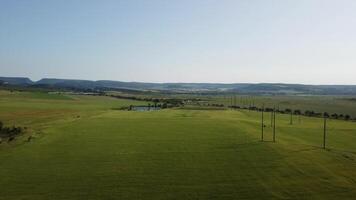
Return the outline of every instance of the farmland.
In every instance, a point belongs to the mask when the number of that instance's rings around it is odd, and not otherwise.
[[[342,120],[328,120],[327,150],[322,149],[323,123],[322,119],[302,116],[296,117],[292,126],[289,115],[277,114],[277,140],[273,144],[269,113],[265,113],[265,141],[261,143],[261,113],[247,110],[182,108],[163,109],[159,111],[139,112],[114,109],[131,105],[145,105],[150,102],[111,98],[104,96],[90,96],[70,94],[50,94],[42,92],[18,92],[0,91],[0,120],[6,124],[27,127],[26,132],[11,143],[5,141],[0,144],[0,199],[177,199],[352,199],[356,194],[356,123]],[[340,103],[341,99],[329,101],[331,97],[310,97],[315,104],[308,104],[302,99],[286,97],[282,101],[287,105],[300,105],[322,111],[326,108],[330,112],[354,112],[356,105],[351,101],[347,104]],[[274,100],[262,100],[268,97],[256,99],[256,105],[265,102],[267,106],[275,104]],[[229,104],[228,99],[211,97],[210,102]],[[26,141],[31,134],[34,140]]]

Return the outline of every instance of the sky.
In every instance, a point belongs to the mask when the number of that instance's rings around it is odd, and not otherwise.
[[[45,78],[56,78],[153,82],[262,83],[342,84],[356,84],[356,0],[350,0],[59,0],[0,0],[0,76],[28,77],[34,80]]]

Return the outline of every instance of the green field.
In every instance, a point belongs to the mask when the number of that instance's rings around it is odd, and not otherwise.
[[[112,109],[130,105],[147,105],[142,102],[101,97],[42,93],[38,92],[16,92],[0,91],[0,119],[7,125],[27,126],[27,132],[12,142],[3,142],[0,146],[0,199],[32,199],[36,200],[47,199],[354,199],[356,195],[356,123],[337,120],[328,120],[327,150],[321,149],[323,132],[322,119],[305,117],[295,118],[294,125],[289,125],[289,115],[277,115],[277,143],[272,142],[272,129],[270,125],[270,114],[266,114],[265,142],[260,142],[261,130],[261,113],[245,110],[168,109],[148,112],[121,111]],[[30,134],[36,139],[25,141]],[[337,109],[331,104],[329,109]]]

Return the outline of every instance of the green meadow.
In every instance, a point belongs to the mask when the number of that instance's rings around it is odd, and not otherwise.
[[[0,91],[0,120],[9,126],[13,125],[27,127],[26,132],[11,142],[3,141],[0,145],[0,199],[8,200],[31,199],[35,200],[48,199],[354,199],[356,195],[356,123],[338,120],[327,120],[327,149],[322,149],[323,135],[323,119],[295,116],[293,125],[289,124],[290,116],[278,114],[276,121],[276,143],[272,142],[272,129],[270,125],[270,113],[265,113],[265,141],[261,143],[261,113],[245,110],[212,109],[208,110],[191,108],[187,109],[181,108],[142,112],[118,110],[114,108],[132,105],[144,105],[148,102],[115,99],[106,97],[65,94],[49,94],[41,92],[18,92]],[[31,134],[34,139],[26,141]]]

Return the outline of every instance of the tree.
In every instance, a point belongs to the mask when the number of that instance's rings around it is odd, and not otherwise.
[[[0,132],[2,130],[3,126],[3,122],[0,121]]]
[[[325,111],[323,115],[325,118],[329,118],[330,115],[326,112]]]
[[[275,110],[272,108],[265,108],[265,111],[268,112],[273,112]]]
[[[162,109],[164,109],[168,107],[167,103],[165,101],[162,105]]]
[[[337,119],[338,119],[339,115],[335,113],[331,115],[332,118]]]
[[[350,115],[345,115],[344,119],[345,117],[345,120],[350,120],[351,116],[350,118]]]
[[[306,110],[305,113],[306,116],[314,116],[315,114],[315,112],[314,111]]]
[[[153,100],[154,104],[155,109],[156,108],[159,101],[159,99],[155,99]]]
[[[302,112],[299,110],[294,110],[294,115],[301,115]]]

